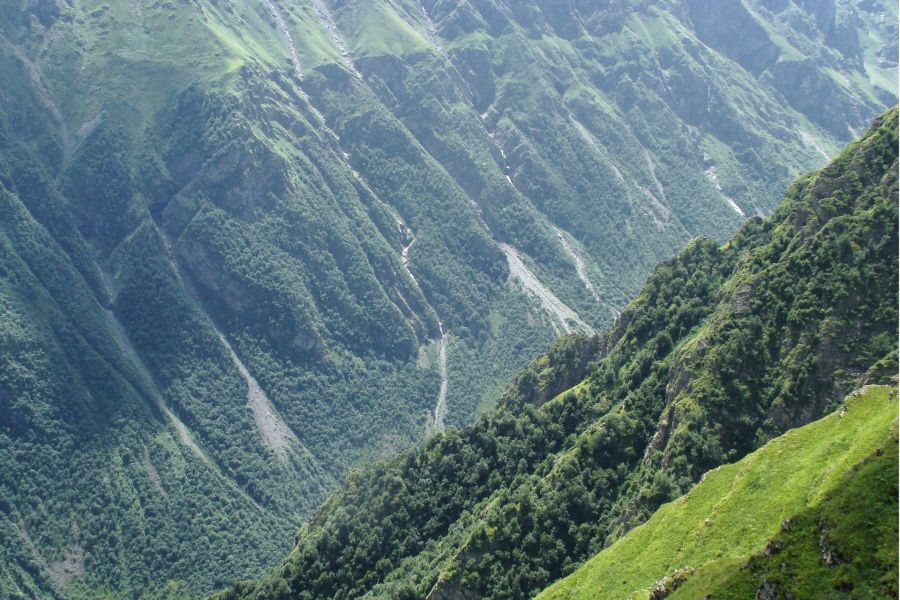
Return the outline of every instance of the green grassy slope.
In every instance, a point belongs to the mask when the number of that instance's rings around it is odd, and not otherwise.
[[[731,197],[748,214],[770,211],[790,177],[821,164],[840,145],[893,100],[891,66],[881,64],[876,46],[891,32],[877,17],[892,10],[881,2],[839,11],[834,23],[797,4],[751,14],[764,30],[753,43],[776,39],[785,58],[807,57],[798,73],[780,73],[777,79],[834,99],[847,123],[822,123],[819,107],[787,99],[771,81],[773,74],[700,40],[710,29],[673,3],[629,2],[583,6],[573,13],[552,2],[270,1],[0,0],[0,294],[0,465],[0,533],[5,551],[0,595],[76,595],[93,588],[129,595],[166,587],[172,579],[194,595],[258,573],[290,548],[294,527],[356,466],[405,449],[441,427],[434,415],[446,388],[444,425],[462,425],[495,403],[512,375],[562,332],[605,328],[656,264],[698,233],[725,240],[743,219],[724,196]],[[842,34],[863,36],[859,46],[830,44],[830,31],[843,22]],[[544,308],[565,305],[562,316]]]
[[[752,597],[756,591],[756,578],[742,566],[776,537],[786,544],[783,552],[767,561],[779,574],[778,562],[791,565],[791,574],[763,576],[767,580],[797,581],[801,586],[796,597],[825,597],[836,592],[832,582],[848,581],[855,593],[870,597],[891,597],[890,590],[896,588],[896,499],[885,482],[895,474],[897,446],[896,388],[874,386],[850,395],[844,413],[834,413],[821,420],[778,437],[740,461],[711,471],[687,494],[661,508],[647,521],[537,597],[543,599],[648,597],[655,584],[683,569],[687,580],[673,597],[700,598],[712,591],[712,597]],[[809,534],[810,527],[823,529],[836,546],[859,552],[867,546],[870,550],[861,556],[848,553],[836,562],[845,564],[841,573],[820,578],[820,572],[829,570],[817,541],[794,539]],[[816,524],[811,515],[818,511],[828,518]],[[746,579],[750,586],[734,587],[734,580]],[[881,578],[894,579],[893,586],[882,587]],[[879,562],[868,560],[887,549]],[[783,594],[793,587],[789,584],[779,588]],[[767,571],[755,564],[752,573]],[[782,522],[788,523],[782,536]]]
[[[865,383],[883,383],[896,373],[897,275],[897,109],[893,107],[825,169],[798,179],[771,220],[753,219],[726,245],[696,238],[674,259],[661,265],[609,333],[599,338],[565,337],[519,376],[498,407],[468,428],[451,431],[384,464],[354,474],[300,531],[295,549],[279,568],[257,582],[244,582],[221,594],[220,598],[529,598],[650,517],[659,506],[690,489],[710,469],[742,458],[793,427],[804,425],[836,409],[845,395]]]
[[[883,454],[877,449],[874,455],[856,468],[816,506],[805,510],[783,523],[779,534],[767,543],[766,548],[745,563],[713,564],[701,571],[671,597],[677,598],[700,598],[712,595],[718,598],[744,598],[761,591],[777,597],[872,597],[895,598],[898,592],[897,565],[897,487],[894,475],[897,471],[897,445],[889,443]]]

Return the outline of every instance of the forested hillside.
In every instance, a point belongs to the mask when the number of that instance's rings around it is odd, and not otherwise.
[[[282,565],[260,581],[240,583],[217,597],[226,600],[238,598],[529,598],[646,519],[662,504],[687,491],[713,468],[739,459],[790,429],[806,424],[836,410],[848,393],[867,383],[886,383],[897,374],[898,280],[898,120],[895,106],[824,170],[798,178],[771,219],[750,219],[727,245],[696,238],[674,259],[660,265],[608,334],[599,338],[565,337],[520,376],[498,408],[471,426],[433,437],[425,446],[351,476],[299,532],[295,548]]]
[[[656,266],[697,235],[706,237],[655,278],[667,299],[639,300],[665,312],[669,297],[684,306],[668,333],[673,349],[713,309],[742,247],[777,233],[755,220],[731,247],[719,248],[749,216],[771,213],[789,181],[824,162],[896,99],[897,6],[889,1],[579,0],[0,0],[0,597],[32,597],[204,593],[261,573],[290,550],[295,530],[356,466],[394,455],[433,434],[470,423],[494,406],[514,374],[562,334],[603,332]],[[849,343],[838,329],[823,364],[843,370],[807,408],[808,388],[791,386],[796,360],[746,405],[778,397],[781,409],[743,423],[759,440],[814,416],[858,378],[859,364],[842,362],[855,351],[881,353],[883,338]],[[630,312],[604,340],[568,339],[555,352],[582,360],[582,373],[548,359],[547,390],[518,385],[531,403],[582,380],[601,348],[605,357],[620,338],[641,344],[662,332],[662,312],[632,326]],[[548,452],[560,452],[602,404],[574,403],[558,435],[508,455],[519,475],[500,468],[489,490],[529,481]],[[408,555],[455,523],[458,536],[469,535],[460,511],[410,540]],[[641,382],[670,342],[661,336],[656,347],[627,355]],[[712,464],[750,450],[725,437],[698,465]],[[577,560],[559,555],[521,589],[531,589]],[[666,472],[675,491],[693,480],[695,465],[674,464]],[[585,527],[572,557],[584,557],[606,535]],[[591,376],[593,389],[623,390],[617,373]],[[418,456],[435,453],[464,433],[437,436]],[[630,437],[656,425],[658,407],[648,400],[647,415]],[[642,518],[654,502],[619,511]],[[809,348],[807,338],[790,339],[788,347]],[[610,391],[612,404],[637,397]],[[559,402],[526,418],[542,420]],[[474,571],[461,553],[459,573]]]

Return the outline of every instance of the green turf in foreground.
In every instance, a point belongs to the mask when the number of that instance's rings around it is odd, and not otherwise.
[[[795,597],[840,597],[847,592],[856,597],[896,596],[897,548],[897,415],[896,388],[871,385],[848,399],[846,414],[836,413],[777,438],[739,462],[711,471],[691,492],[659,509],[649,521],[537,596],[541,600],[588,598],[646,598],[656,582],[687,566],[696,570],[671,598],[724,598],[753,597],[765,580],[774,599],[791,587]],[[783,543],[780,552],[764,554],[768,541]],[[827,550],[837,554],[833,566],[827,565],[823,557]],[[781,529],[785,519],[790,519],[788,530]]]

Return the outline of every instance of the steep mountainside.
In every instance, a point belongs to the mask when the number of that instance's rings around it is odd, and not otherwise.
[[[661,265],[609,333],[601,338],[566,337],[518,378],[498,409],[471,426],[434,437],[425,446],[350,477],[300,531],[296,547],[284,563],[261,581],[238,584],[220,598],[405,598],[454,599],[530,597],[650,516],[656,508],[692,487],[710,469],[741,458],[782,433],[824,416],[862,383],[882,383],[896,374],[898,313],[897,110],[895,106],[824,170],[798,179],[771,220],[752,219],[724,246],[698,238],[674,259]]]
[[[575,572],[538,596],[538,600],[650,598],[821,598],[844,593],[846,597],[893,598],[897,596],[897,387],[871,386],[849,396],[842,410],[810,425],[788,432],[736,463],[710,471],[690,493],[660,508],[648,522],[632,531]]]
[[[891,2],[638,0],[584,2],[481,0],[1,0],[0,16],[0,595],[63,596],[99,589],[129,594],[158,589],[212,590],[237,576],[253,577],[291,548],[291,532],[356,464],[392,454],[445,427],[469,422],[496,401],[515,371],[560,334],[606,328],[653,267],[698,233],[724,241],[748,215],[768,212],[791,177],[817,166],[896,98],[896,6]],[[774,417],[764,433],[816,413]],[[709,260],[722,252],[703,242],[695,260]],[[699,294],[715,292],[716,277],[697,284]]]

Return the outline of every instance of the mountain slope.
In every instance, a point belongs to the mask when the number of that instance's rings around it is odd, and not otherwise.
[[[659,584],[671,598],[733,597],[752,598],[765,580],[770,585],[770,593],[789,594],[794,581],[806,592],[795,597],[827,597],[839,582],[865,597],[891,597],[896,594],[897,538],[896,515],[897,417],[896,388],[872,386],[850,396],[841,412],[778,437],[740,461],[711,471],[688,494],[660,508],[650,519],[537,597],[542,600],[580,598],[624,598],[649,596]],[[761,555],[751,568],[744,567],[751,555]],[[810,530],[817,532],[814,540],[808,540]]]
[[[848,393],[863,383],[887,382],[897,369],[897,110],[895,106],[824,170],[798,179],[771,220],[751,219],[731,242],[722,246],[700,238],[658,269],[609,333],[600,338],[566,337],[520,375],[497,410],[470,426],[434,437],[422,448],[353,475],[301,530],[294,550],[282,565],[261,581],[239,583],[220,598],[528,598],[646,519],[663,503],[686,491],[710,469],[741,458],[791,428],[804,425],[834,410]]]
[[[0,535],[4,551],[0,595],[77,595],[93,588],[131,595],[179,581],[192,594],[222,586],[231,576],[252,577],[291,548],[293,528],[357,465],[392,454],[447,426],[462,425],[493,404],[512,375],[559,334],[605,328],[656,264],[698,233],[725,240],[747,215],[768,212],[791,177],[816,166],[895,98],[896,66],[881,48],[895,37],[896,6],[886,2],[834,6],[833,12],[805,3],[728,2],[717,14],[737,18],[754,36],[743,49],[700,2],[313,1],[3,0],[0,4],[0,295]]]
[[[826,589],[831,594],[897,597],[897,566],[896,483],[890,475],[898,470],[893,446],[882,455],[876,449],[876,456],[859,466],[859,473],[853,473],[844,484],[824,499],[819,506],[803,511],[786,524],[786,530],[766,545],[766,549],[751,558],[744,569],[738,570],[734,564],[701,573],[673,597],[679,598],[704,597],[711,593],[723,598],[745,597],[755,589],[772,594],[799,597],[822,595]]]

